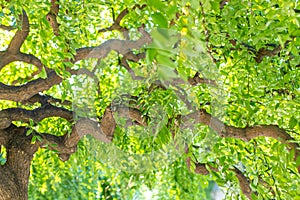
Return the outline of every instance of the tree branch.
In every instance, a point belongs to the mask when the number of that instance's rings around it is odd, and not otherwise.
[[[237,178],[239,182],[239,185],[243,193],[247,198],[251,200],[252,198],[251,196],[253,192],[252,191],[250,187],[250,182],[239,169],[235,168],[233,169],[228,169],[231,171],[235,172]],[[211,172],[207,169],[208,168],[212,171],[219,172],[219,169],[211,166],[209,164],[201,163],[195,163],[195,168],[196,166],[194,173],[198,174],[207,175]],[[190,157],[189,156],[186,160],[186,163],[189,170],[190,170],[191,163],[192,161]]]
[[[121,12],[115,20],[113,24],[110,27],[102,29],[99,30],[98,33],[103,32],[111,31],[113,30],[117,30],[122,32],[126,32],[128,31],[127,28],[121,26],[120,23],[123,18],[129,13],[128,8],[127,8],[122,11]]]
[[[51,28],[52,26],[53,32],[56,36],[59,36],[59,25],[56,18],[57,18],[58,13],[59,11],[59,7],[58,0],[51,0],[51,7],[49,12],[46,16],[46,19],[49,21]]]
[[[1,69],[6,65],[10,63],[15,61],[19,61],[34,65],[41,71],[43,67],[43,65],[41,61],[35,56],[31,54],[27,54],[19,52],[13,54],[10,52],[6,51],[2,51],[1,53],[0,51],[0,69]]]
[[[54,85],[60,83],[62,80],[62,78],[58,76],[55,72],[55,71],[51,70],[48,74],[48,77],[45,79],[40,78],[32,81],[20,86],[11,86],[0,83],[0,99],[6,100],[10,100],[18,102],[22,102],[43,91],[47,90]]]
[[[200,84],[207,84],[215,86],[217,86],[217,84],[215,80],[205,79],[207,78],[202,78],[199,76],[200,74],[201,73],[197,72],[194,77],[189,78],[188,81],[190,84],[194,86]]]
[[[220,3],[220,9],[222,10],[229,1],[230,3],[230,0],[222,0]]]
[[[36,122],[38,122],[48,117],[55,117],[53,116],[65,118],[66,120],[71,121],[73,117],[73,113],[65,108],[53,106],[53,105],[48,104],[33,110],[28,110],[21,108],[10,108],[0,111],[0,119],[3,124],[0,123],[0,129],[3,129],[9,127],[12,121],[20,121],[27,122],[31,119]],[[3,122],[4,120],[5,122],[4,124]]]
[[[28,104],[30,104],[39,103],[43,105],[53,103],[58,103],[62,105],[70,105],[68,106],[72,105],[72,102],[65,100],[64,99],[63,103],[61,99],[57,99],[49,95],[44,94],[40,93],[41,94],[37,94],[26,100],[21,103]]]
[[[141,59],[145,57],[145,53],[133,54],[133,52],[131,51],[129,52],[124,54],[122,59],[121,60],[120,64],[125,67],[125,68],[130,74],[133,80],[141,80],[145,78],[138,76],[136,76],[135,73],[129,65],[127,61],[128,60],[135,62],[137,62]]]
[[[15,29],[16,28],[12,26],[0,25],[0,29],[7,30],[5,31],[10,31]]]
[[[278,46],[273,49],[274,50],[270,50],[263,48],[261,48],[256,52],[255,57],[256,55],[255,60],[258,63],[262,62],[263,58],[266,56],[273,56],[279,53],[282,49],[281,45],[278,45]]]
[[[11,41],[8,47],[7,51],[13,54],[15,54],[19,52],[22,45],[27,37],[29,33],[29,24],[28,17],[25,11],[23,9],[22,13],[23,13],[20,17],[20,18],[22,21],[22,26],[21,30],[18,30]]]
[[[296,144],[288,142],[289,140],[293,140],[293,138],[287,133],[282,129],[275,125],[258,125],[251,127],[239,128],[231,126],[226,125],[218,119],[214,117],[203,109],[198,112],[193,113],[183,117],[183,121],[187,119],[191,119],[191,118],[195,120],[195,122],[201,123],[207,125],[220,135],[220,137],[228,137],[240,139],[246,142],[250,141],[252,139],[260,136],[271,137],[277,139],[282,139],[284,143],[285,142],[289,144],[290,146],[294,147],[298,146]]]
[[[53,136],[49,136],[52,140],[50,141],[48,137],[47,143],[48,142],[50,142],[57,141],[56,145],[52,147],[54,150],[58,150],[60,152],[59,156],[62,161],[65,161],[69,159],[70,155],[76,151],[76,147],[80,139],[84,136],[88,134],[89,134],[95,138],[103,142],[108,143],[112,141],[112,138],[113,132],[105,132],[110,130],[114,131],[115,126],[115,124],[113,117],[111,121],[111,116],[105,115],[104,113],[100,126],[98,122],[90,119],[82,119],[80,120],[73,126],[72,131],[70,135],[66,134],[64,135],[62,139],[61,138],[57,138],[53,140]],[[42,146],[45,143],[41,143]]]
[[[124,37],[128,40],[129,40],[128,29],[126,27],[122,27],[120,24],[121,21],[129,12],[128,8],[126,8],[118,15],[116,19],[112,19],[114,20],[114,22],[110,27],[102,29],[99,30],[98,33],[103,32],[115,30],[117,30],[121,32],[123,32]],[[139,9],[141,10],[147,6],[145,4],[141,5],[136,4],[132,9],[140,8]],[[114,17],[114,12],[113,15]]]
[[[294,159],[296,160],[299,154],[300,154],[299,149],[299,144],[292,142],[295,141],[287,132],[275,125],[258,125],[251,127],[239,128],[231,126],[226,125],[218,119],[212,116],[203,109],[198,112],[195,112],[191,114],[187,115],[182,118],[183,124],[188,123],[190,119],[194,119],[196,123],[201,123],[207,125],[217,133],[220,137],[229,138],[234,138],[242,140],[247,142],[254,138],[262,136],[266,137],[270,137],[278,140],[286,144],[291,148],[295,150],[295,155]],[[300,171],[300,166],[297,166],[299,173]]]
[[[246,47],[249,52],[254,54],[255,56],[255,60],[257,63],[261,63],[264,57],[269,56],[271,57],[274,56],[279,53],[282,49],[281,45],[271,44],[266,44],[266,46],[273,47],[275,48],[272,50],[267,49],[264,47],[260,48],[258,51],[252,46],[244,42],[241,42],[241,45],[245,47]],[[226,36],[229,40],[230,43],[234,46],[238,45],[237,44],[237,40],[233,39],[229,39],[230,37],[230,36],[227,32]],[[285,45],[286,45],[291,41],[286,41]],[[240,49],[233,49],[236,50],[242,50]]]
[[[240,187],[243,193],[248,199],[252,199],[252,193],[253,193],[250,187],[250,182],[247,178],[239,169],[235,168],[231,171],[234,171],[239,182]]]
[[[92,58],[96,58],[100,59],[106,57],[110,52],[114,50],[121,54],[125,54],[129,52],[133,49],[139,49],[144,45],[151,42],[152,40],[150,35],[142,28],[138,29],[142,34],[141,38],[135,41],[128,40],[124,40],[112,39],[105,42],[98,46],[92,47],[87,47],[76,50],[75,60],[72,62],[76,62],[80,60]]]

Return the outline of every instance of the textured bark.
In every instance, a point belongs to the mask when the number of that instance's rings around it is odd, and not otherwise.
[[[4,166],[0,166],[0,200],[26,200],[28,197],[28,183],[30,172],[30,166],[33,156],[37,149],[37,146],[33,145],[30,145],[31,137],[25,135],[26,129],[24,128],[18,128],[13,125],[3,131],[7,134],[6,135],[10,136],[7,141],[5,146],[7,153],[7,161]]]

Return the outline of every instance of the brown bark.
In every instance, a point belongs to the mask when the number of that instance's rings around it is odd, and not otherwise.
[[[26,128],[23,127],[19,128],[13,125],[3,131],[8,137],[7,142],[3,145],[6,149],[7,153],[7,161],[4,166],[0,166],[0,200],[26,200],[28,196],[28,183],[30,171],[30,166],[33,155],[36,151],[37,147],[33,145],[30,145],[31,140],[31,136],[25,136]]]

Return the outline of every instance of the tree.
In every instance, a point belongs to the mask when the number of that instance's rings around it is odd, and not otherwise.
[[[231,199],[232,195],[244,199],[294,199],[300,195],[299,173],[300,109],[300,50],[300,6],[296,0],[281,0],[273,2],[259,0],[253,1],[220,0],[204,1],[177,1],[143,0],[138,2],[129,0],[110,1],[69,1],[65,0],[37,1],[20,1],[1,1],[0,50],[0,106],[0,143],[1,147],[0,186],[0,199],[27,199],[31,163],[35,154],[41,156],[47,152],[37,153],[38,149],[44,148],[55,152],[62,161],[67,161],[77,149],[89,145],[107,165],[125,170],[127,174],[150,172],[159,174],[155,169],[162,170],[168,179],[164,184],[171,183],[164,189],[170,193],[160,192],[164,197],[191,198],[199,193],[199,185],[211,178],[226,189],[226,195]],[[103,177],[105,187],[110,184],[107,178]],[[159,180],[158,174],[156,179],[148,178],[149,183]]]

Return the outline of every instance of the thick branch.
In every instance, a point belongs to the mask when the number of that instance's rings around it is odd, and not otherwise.
[[[235,127],[226,125],[218,119],[212,116],[204,110],[201,111],[193,113],[183,117],[183,123],[188,123],[189,119],[194,119],[196,123],[200,123],[208,125],[212,129],[221,137],[233,138],[240,139],[247,142],[254,138],[262,136],[265,137],[269,137],[274,138],[280,141],[289,145],[289,147],[295,150],[295,160],[298,156],[300,154],[299,149],[299,144],[292,142],[295,140],[289,134],[282,129],[275,125],[258,125],[250,127],[240,128]],[[297,166],[299,173],[300,171],[300,166]]]
[[[191,118],[195,120],[195,122],[202,123],[207,125],[219,134],[219,136],[224,137],[230,137],[240,139],[247,142],[254,138],[261,136],[270,137],[283,140],[283,142],[286,142],[290,144],[290,146],[296,147],[294,143],[289,143],[288,141],[293,139],[291,136],[282,129],[275,125],[258,125],[251,127],[239,128],[231,126],[226,125],[218,119],[212,116],[203,109],[201,111],[193,113],[188,115],[183,118],[183,121],[187,119],[191,119]]]
[[[19,61],[34,65],[39,68],[39,71],[41,71],[43,66],[42,62],[36,57],[35,56],[31,54],[27,54],[18,52],[14,54],[13,54],[10,52],[6,51],[2,51],[1,53],[0,51],[0,69],[1,69],[6,65],[10,63],[15,61]]]
[[[21,103],[28,104],[30,104],[39,103],[43,105],[51,103],[56,104],[54,103],[58,103],[62,105],[69,105],[69,106],[73,104],[71,102],[66,100],[62,102],[62,100],[58,99],[55,98],[49,95],[44,94],[40,93],[41,94],[37,94],[33,96],[27,100]]]
[[[47,78],[45,79],[40,78],[32,81],[20,86],[9,86],[2,83],[0,83],[0,99],[6,100],[10,100],[18,102],[22,102],[43,91],[47,90],[54,85],[59,83],[63,80],[54,72],[56,71],[50,71]]]
[[[13,54],[19,52],[21,47],[29,33],[29,24],[28,17],[25,11],[23,9],[22,13],[23,12],[22,16],[19,17],[22,19],[22,29],[17,31],[15,35],[11,41],[8,47],[7,51]]]
[[[6,145],[9,140],[8,136],[7,138],[8,133],[4,130],[0,129],[0,147],[2,145]],[[0,127],[2,125],[2,121],[0,121]]]
[[[141,38],[135,41],[127,40],[123,40],[113,39],[109,40],[98,46],[81,48],[76,51],[75,59],[74,62],[84,59],[94,58],[98,58],[99,59],[104,58],[112,51],[116,51],[121,54],[125,54],[129,52],[133,49],[139,49],[144,45],[151,42],[151,36],[145,31],[141,28],[139,30],[142,34]]]
[[[50,134],[44,133],[43,134],[35,133],[35,134],[39,135],[42,139],[41,141],[37,141],[36,145],[40,147],[45,148],[52,150],[58,151],[61,154],[71,154],[76,152],[76,144],[74,147],[70,148],[66,147],[64,143],[64,136],[58,136]]]
[[[145,117],[143,118],[142,114],[138,109],[129,107],[121,107],[123,106],[116,108],[117,109],[113,112],[117,112],[118,114],[118,116],[123,117],[129,118],[133,121],[137,122],[139,125],[143,126],[147,126],[147,123],[145,119],[144,119]]]
[[[0,111],[0,119],[2,122],[5,121],[6,123],[0,123],[0,129],[3,129],[9,127],[12,121],[20,121],[27,122],[31,119],[36,122],[38,122],[48,117],[53,117],[55,116],[64,118],[68,120],[72,120],[73,116],[72,112],[64,108],[60,107],[57,107],[49,104],[33,110],[28,110],[20,108],[10,108]]]
[[[58,0],[51,0],[51,7],[49,12],[46,16],[46,18],[49,22],[52,28],[55,35],[58,36],[59,36],[59,23],[58,25],[57,18],[56,20],[59,11],[59,7]]]
[[[77,144],[82,137],[88,134],[101,141],[107,143],[111,142],[113,138],[113,134],[116,126],[116,123],[113,117],[112,111],[108,107],[104,114],[100,123],[91,119],[81,119],[73,126],[72,131],[70,135],[66,133],[64,136],[56,136],[48,134],[42,134],[43,141],[39,143],[39,147],[45,147],[46,143],[48,148],[59,151],[59,156],[61,160],[65,161],[69,159],[70,155],[76,151]],[[54,143],[56,145],[50,145]]]

